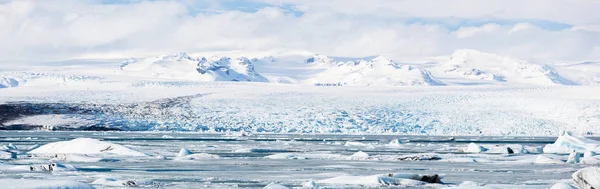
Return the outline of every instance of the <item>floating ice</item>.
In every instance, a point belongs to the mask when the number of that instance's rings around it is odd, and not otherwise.
[[[0,164],[0,171],[7,171],[26,172],[61,172],[74,171],[78,170],[72,165],[66,164],[52,163],[47,164],[27,165],[6,165]]]
[[[572,151],[569,155],[567,162],[567,163],[576,164],[574,163],[579,163],[580,161],[580,159],[583,154],[580,153],[575,151]]]
[[[359,151],[350,156],[345,159],[347,160],[368,160],[373,159],[370,155],[362,151]]]
[[[542,155],[538,155],[534,163],[537,164],[562,164],[565,162],[558,160]]]
[[[600,188],[600,168],[596,167],[589,167],[578,170],[574,173],[573,173],[572,177],[575,182],[579,185],[579,188],[583,189],[587,189]]]
[[[279,154],[268,155],[270,156],[265,156],[266,159],[323,159],[338,160],[342,160],[347,158],[349,156],[346,156],[338,154],[318,153],[277,153]]]
[[[393,139],[393,141],[392,139],[388,145],[389,146],[393,147],[400,146],[401,146],[402,142],[400,139]]]
[[[405,174],[400,173],[396,174],[381,175],[361,176],[340,176],[332,178],[321,180],[317,183],[330,184],[354,185],[373,186],[419,186],[426,185],[429,183],[441,183],[441,176],[437,175],[427,175],[409,174]]]
[[[105,154],[112,155],[131,156],[144,157],[148,156],[147,154],[137,151],[121,145],[89,138],[79,138],[69,141],[54,142],[42,146],[27,153],[34,154],[76,154],[99,155]]]
[[[184,148],[180,149],[180,150],[177,156],[178,157],[182,157],[187,156],[193,154],[192,152],[185,148]]]
[[[371,144],[367,144],[359,142],[353,141],[349,141],[345,142],[344,146],[353,147],[373,147],[373,145]]]
[[[464,152],[471,153],[479,153],[487,151],[488,149],[485,148],[481,146],[476,144],[477,143],[470,143],[466,149],[465,148]]]
[[[290,188],[279,184],[273,183],[271,183],[269,184],[262,189],[288,189]]]
[[[573,136],[570,132],[565,132],[560,136],[558,137],[555,143],[546,145],[543,150],[544,153],[567,154],[574,150],[574,151],[583,153],[587,151],[597,151],[596,149],[600,146],[600,142],[583,137],[577,136]]]
[[[91,183],[93,185],[97,185],[115,187],[137,187],[148,188],[152,187],[153,188],[157,188],[162,186],[165,184],[147,180],[121,180],[113,178],[101,178],[96,180]]]
[[[553,185],[552,186],[550,189],[579,189],[579,188],[570,184],[564,183],[557,183]]]
[[[302,188],[305,189],[318,189],[319,187],[319,186],[315,181],[311,180],[310,180],[308,181],[307,181],[303,183],[302,184]]]
[[[91,185],[75,181],[67,180],[58,180],[46,179],[42,180],[34,179],[0,179],[0,183],[4,186],[9,186],[13,189],[57,189],[95,189]]]
[[[219,159],[220,157],[221,156],[205,153],[199,153],[195,154],[185,148],[182,148],[179,152],[177,157],[173,158],[176,160],[198,160],[215,159]]]

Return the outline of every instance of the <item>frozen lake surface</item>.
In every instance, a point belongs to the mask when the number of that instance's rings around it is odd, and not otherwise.
[[[493,188],[548,188],[558,182],[570,182],[571,174],[584,166],[576,164],[544,164],[534,163],[541,152],[536,150],[555,141],[557,137],[459,137],[429,136],[367,135],[310,135],[256,134],[249,136],[237,136],[218,134],[145,132],[69,132],[1,131],[0,136],[0,144],[5,145],[11,143],[22,150],[36,144],[43,145],[51,142],[71,140],[77,138],[91,138],[122,145],[151,155],[145,158],[117,158],[98,161],[84,162],[66,158],[60,159],[21,154],[15,159],[0,160],[0,179],[45,179],[38,182],[50,180],[71,180],[88,183],[97,188],[111,188],[126,187],[121,183],[113,184],[99,183],[99,179],[107,178],[119,181],[135,181],[139,186],[173,188],[261,188],[271,183],[276,183],[290,187],[301,187],[304,182],[312,180],[322,187],[338,188],[343,187],[359,188],[363,185],[324,182],[323,180],[341,176],[365,176],[396,173],[435,174],[445,175],[442,181],[446,184],[433,186],[437,188],[452,187],[467,181],[473,181],[479,186]],[[2,170],[2,166],[47,164],[55,162],[73,165],[76,171],[46,172],[11,169]],[[193,160],[175,160],[181,148],[186,148],[195,153],[218,154],[218,158],[201,158]],[[469,153],[463,152],[472,141],[490,150],[484,153]],[[546,156],[565,161],[569,155],[551,155]],[[493,149],[506,149],[507,146],[514,150],[513,155]],[[437,157],[429,159],[412,159],[404,157]],[[359,151],[367,153],[368,157],[356,156]],[[401,144],[389,144],[398,138]]]

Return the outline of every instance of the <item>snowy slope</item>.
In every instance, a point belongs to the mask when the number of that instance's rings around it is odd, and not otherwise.
[[[542,65],[531,63],[527,61],[517,59],[510,57],[487,53],[474,50],[457,50],[446,60],[442,60],[439,64],[436,69],[435,75],[445,78],[461,79],[469,81],[484,81],[508,83],[546,85],[574,85],[576,83],[563,77],[550,65]]]
[[[105,78],[97,76],[79,75],[75,75],[58,73],[40,72],[27,72],[8,72],[0,73],[0,88],[5,88],[25,86],[30,87],[50,87],[54,86],[80,84],[82,85],[89,84],[90,81],[97,83]]]
[[[14,77],[6,76],[0,76],[0,88],[6,88],[19,86],[20,83],[19,80],[15,79]]]
[[[577,82],[580,85],[600,85],[600,62],[583,62],[579,63],[574,63],[560,64],[556,65],[559,73],[570,80]]]
[[[267,79],[254,71],[253,61],[245,57],[235,58],[213,56],[211,57],[194,58],[184,53],[171,55],[142,59],[130,59],[125,61],[121,67],[122,74],[153,78],[178,79],[182,80],[203,81],[240,81],[263,82],[267,82]]]
[[[429,86],[444,85],[444,83],[438,80],[427,70],[416,68],[412,66],[399,64],[393,61],[380,56],[373,58],[354,60],[350,60],[345,62],[330,58],[320,55],[306,59],[306,63],[325,68],[325,70],[311,78],[303,82],[316,85],[335,86],[407,86],[422,85]]]

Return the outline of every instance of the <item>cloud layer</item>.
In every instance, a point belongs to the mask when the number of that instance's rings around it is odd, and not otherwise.
[[[22,0],[0,1],[0,61],[65,59],[89,56],[119,57],[164,54],[185,51],[242,50],[299,49],[337,56],[356,56],[385,55],[390,57],[447,55],[456,49],[468,48],[520,57],[526,59],[535,58],[583,61],[600,59],[600,10],[600,0],[533,0],[529,1],[501,0],[480,1],[476,0],[375,0],[371,1],[355,0],[241,0],[237,1],[225,0],[138,1],[63,0],[50,1]]]

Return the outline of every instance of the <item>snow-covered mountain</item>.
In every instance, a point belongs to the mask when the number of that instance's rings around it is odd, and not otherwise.
[[[6,76],[0,76],[0,88],[4,88],[15,87],[19,85],[19,81],[16,79],[12,77]]]
[[[551,85],[555,84],[564,85],[574,85],[576,83],[565,78],[558,74],[555,68],[549,65],[544,65],[536,64],[510,57],[487,53],[474,50],[456,50],[446,61],[442,61],[436,69],[436,76],[459,79],[470,80],[479,80],[496,82],[517,83],[543,85]]]
[[[458,50],[449,56],[439,57],[426,57],[418,59],[403,59],[397,56],[394,60],[379,56],[356,58],[327,56],[303,51],[260,52],[210,52],[189,54],[183,53],[145,58],[131,58],[124,61],[112,59],[100,60],[71,60],[64,63],[58,62],[50,66],[40,63],[34,66],[22,66],[4,67],[0,69],[0,88],[7,88],[25,86],[56,86],[61,85],[95,87],[102,85],[109,88],[121,83],[121,87],[140,86],[139,82],[148,84],[157,81],[195,82],[200,81],[229,81],[262,82],[330,86],[430,86],[453,85],[600,85],[600,63],[594,62],[572,63],[531,61],[473,50]]]
[[[325,70],[309,79],[305,80],[305,83],[328,86],[409,86],[422,85],[429,86],[444,85],[444,83],[436,79],[429,71],[409,65],[404,65],[400,64],[381,56],[373,58],[368,58],[355,60],[341,61],[320,55],[306,59],[306,63],[326,68]]]
[[[266,78],[259,74],[254,69],[254,61],[244,57],[237,58],[221,57],[217,56],[196,58],[190,56],[185,53],[142,59],[131,59],[124,61],[121,70],[126,74],[145,77],[150,77],[172,79],[177,79],[197,81],[237,81],[260,82],[269,82]]]

